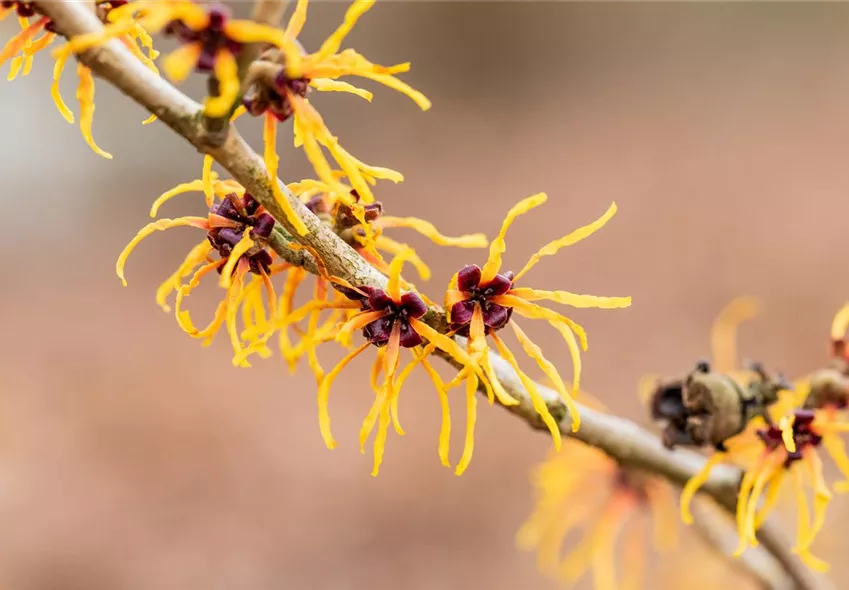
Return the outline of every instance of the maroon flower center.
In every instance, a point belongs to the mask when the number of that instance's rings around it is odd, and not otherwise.
[[[402,295],[399,302],[395,302],[384,290],[370,287],[361,287],[366,296],[359,295],[355,297],[361,301],[363,311],[372,311],[385,312],[382,317],[366,325],[363,329],[363,335],[374,345],[380,347],[384,346],[389,342],[393,329],[398,329],[400,337],[400,346],[410,348],[420,345],[423,341],[421,337],[410,324],[410,319],[420,319],[427,311],[427,306],[417,293],[409,292]]]
[[[795,410],[792,429],[796,450],[788,453],[784,464],[785,468],[790,466],[794,462],[802,459],[804,449],[811,447],[817,447],[822,441],[822,436],[813,429],[814,412],[809,410]],[[784,445],[781,429],[773,424],[760,430],[756,433],[769,451],[775,451]]]
[[[226,23],[229,18],[229,13],[226,7],[215,5],[209,9],[209,24],[201,30],[193,30],[181,20],[176,20],[169,23],[163,31],[165,35],[174,36],[183,44],[198,43],[202,46],[196,67],[198,71],[208,73],[214,71],[215,59],[218,52],[224,50],[236,56],[243,47],[242,43],[232,40],[225,34],[224,29]]]
[[[480,305],[486,333],[498,330],[506,326],[512,315],[512,309],[494,302],[494,298],[507,294],[513,285],[513,272],[497,274],[492,280],[481,284],[481,269],[476,265],[469,265],[458,271],[458,288],[467,298],[454,304],[451,309],[451,329],[464,336],[468,336],[475,307]]]
[[[648,502],[647,477],[644,473],[621,467],[617,467],[613,479],[613,487],[616,492],[630,495],[634,497],[637,502],[643,504]]]
[[[4,9],[8,9],[14,7],[18,16],[25,18],[34,17],[37,13],[36,8],[32,2],[25,2],[10,0],[3,0],[0,4]]]
[[[209,230],[207,236],[210,243],[218,252],[222,258],[227,258],[243,237],[245,231],[251,231],[254,237],[265,238],[270,237],[275,223],[272,216],[264,212],[256,215],[260,205],[248,192],[240,199],[235,193],[231,193],[220,203],[213,206],[211,213],[240,224],[236,227],[216,227]],[[256,274],[263,272],[268,273],[272,259],[270,254],[262,247],[256,246],[243,255],[249,260],[251,271]]]

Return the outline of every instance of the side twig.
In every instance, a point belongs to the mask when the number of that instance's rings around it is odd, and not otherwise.
[[[256,198],[282,225],[274,233],[271,245],[282,258],[315,274],[320,269],[308,251],[320,257],[327,272],[352,284],[385,288],[386,278],[370,265],[315,216],[277,179],[293,210],[304,220],[309,232],[296,240],[308,250],[290,248],[295,233],[273,195],[268,173],[260,156],[250,148],[232,125],[226,126],[223,140],[210,142],[200,105],[154,74],[128,52],[118,41],[114,40],[80,54],[79,59],[95,73],[151,112],[202,153],[210,155]],[[704,458],[690,451],[665,449],[655,435],[628,420],[598,412],[586,407],[581,408],[582,425],[578,433],[571,433],[568,411],[556,391],[541,385],[537,385],[552,413],[559,421],[561,431],[603,451],[624,466],[632,466],[658,474],[679,485],[697,473],[704,463]],[[820,590],[828,587],[793,556],[781,536],[768,523],[757,533],[762,545],[782,565],[788,576],[799,590]],[[80,3],[41,0],[35,2],[41,12],[50,18],[65,35],[72,36],[98,32],[102,27],[100,21]],[[496,374],[508,392],[521,403],[507,409],[535,428],[541,427],[538,415],[533,409],[529,395],[508,363],[493,353],[491,357]],[[733,513],[741,474],[737,468],[719,467],[701,490],[715,499],[720,506]],[[446,331],[443,311],[436,306],[425,317],[425,321],[442,332]]]

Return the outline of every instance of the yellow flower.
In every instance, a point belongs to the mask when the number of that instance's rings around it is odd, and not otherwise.
[[[352,302],[362,310],[353,315],[338,329],[337,338],[343,342],[356,330],[361,330],[367,341],[343,358],[321,381],[318,391],[319,421],[321,434],[328,448],[334,448],[337,444],[331,432],[328,405],[331,386],[342,370],[355,358],[372,345],[378,348],[372,372],[372,384],[375,394],[375,400],[360,429],[360,448],[364,453],[366,443],[373,430],[377,427],[373,445],[374,459],[373,475],[377,476],[383,456],[390,421],[399,435],[405,434],[398,419],[398,403],[400,391],[407,377],[415,366],[421,365],[429,375],[438,393],[442,410],[442,424],[439,437],[438,454],[443,465],[450,466],[449,459],[450,417],[446,386],[426,359],[438,348],[456,360],[472,374],[483,379],[483,373],[473,360],[453,339],[440,333],[421,321],[428,307],[415,291],[401,292],[401,267],[410,255],[409,250],[403,250],[390,264],[389,280],[386,290],[367,287],[356,287],[347,293],[355,300],[340,303],[339,307],[349,308]],[[414,358],[400,370],[400,353],[402,348],[410,348]],[[469,430],[466,437],[466,446],[473,445],[473,430]]]
[[[279,51],[266,52],[257,64],[251,87],[243,103],[254,116],[266,113],[264,129],[265,159],[277,199],[287,212],[290,221],[298,233],[305,234],[306,228],[288,207],[285,198],[276,182],[278,162],[276,147],[277,123],[293,116],[294,147],[302,147],[321,181],[332,186],[339,181],[323,150],[327,150],[366,205],[375,201],[369,185],[376,179],[386,179],[399,183],[404,177],[396,171],[365,164],[346,151],[326,126],[321,116],[306,97],[309,90],[350,92],[370,101],[373,94],[337,79],[346,76],[358,76],[378,82],[410,97],[425,111],[432,105],[423,95],[394,76],[409,69],[409,62],[387,67],[374,64],[352,49],[340,50],[342,43],[357,21],[373,4],[374,0],[355,0],[347,11],[343,23],[325,40],[317,51],[305,55],[297,39],[306,20],[308,0],[299,0],[285,30],[280,36]]]
[[[426,237],[438,245],[466,248],[484,248],[489,244],[485,234],[478,233],[452,237],[441,234],[431,222],[414,217],[399,217],[384,215],[382,202],[375,202],[360,206],[358,192],[344,185],[330,186],[321,181],[309,179],[287,185],[289,190],[303,201],[309,210],[333,226],[335,231],[359,252],[363,258],[385,275],[390,267],[381,254],[395,255],[410,247],[385,235],[383,230],[397,228],[411,229]],[[411,249],[409,260],[423,280],[430,280],[431,272],[426,263]],[[340,195],[334,191],[340,186],[346,191]],[[355,206],[360,208],[358,212],[354,212]]]
[[[539,300],[547,300],[576,307],[619,308],[631,306],[631,297],[604,297],[576,294],[565,291],[549,291],[518,287],[516,283],[543,257],[552,255],[562,248],[577,243],[603,227],[616,212],[616,205],[612,204],[604,215],[592,223],[549,243],[532,256],[522,270],[516,276],[511,272],[500,273],[502,262],[501,258],[506,248],[505,235],[512,222],[520,215],[545,202],[547,198],[544,192],[522,200],[510,210],[496,239],[491,243],[489,257],[482,269],[476,265],[468,265],[455,274],[446,294],[445,305],[451,327],[458,334],[469,337],[468,351],[484,369],[493,387],[493,393],[504,406],[517,403],[498,382],[489,360],[486,336],[492,338],[499,352],[513,367],[530,395],[535,408],[552,434],[555,446],[559,449],[561,442],[559,427],[533,382],[520,368],[515,357],[496,332],[509,324],[526,354],[536,361],[540,368],[558,391],[570,410],[573,432],[581,425],[578,411],[567,388],[554,365],[545,358],[539,348],[512,319],[513,312],[528,319],[544,319],[562,335],[571,353],[574,369],[572,395],[578,392],[581,368],[580,350],[587,347],[586,334],[580,326],[565,316],[534,303]],[[465,457],[458,467],[459,472],[467,465],[470,457]]]
[[[34,5],[29,2],[18,2],[4,1],[0,7],[0,20],[16,10],[22,31],[6,43],[0,51],[0,67],[11,58],[8,80],[14,80],[20,72],[24,77],[29,74],[32,66],[34,55],[52,44],[56,38],[52,23],[46,16],[39,16]],[[94,97],[95,90],[92,72],[81,63],[76,66],[79,80],[76,96],[80,104],[80,129],[85,140],[94,152],[110,160],[112,156],[98,147],[92,136],[93,115],[95,110]],[[128,28],[120,38],[139,60],[155,71],[156,68],[152,61],[157,55],[153,49],[148,35],[136,25]],[[59,90],[60,79],[69,55],[65,50],[67,43],[56,57],[51,94],[59,112],[70,123],[74,124],[74,115],[64,101]],[[108,18],[117,2],[100,2],[96,4],[97,14],[103,19]],[[138,43],[148,50],[148,56],[143,52]],[[29,19],[37,16],[37,21],[30,23]],[[154,119],[150,118],[145,123]]]
[[[778,500],[784,479],[792,479],[797,503],[798,517],[797,544],[794,550],[808,567],[823,571],[829,566],[811,554],[810,548],[824,521],[826,508],[831,498],[831,493],[823,477],[819,448],[822,447],[849,480],[849,460],[839,433],[849,430],[849,424],[840,420],[837,407],[828,405],[822,409],[808,409],[799,407],[810,389],[810,377],[797,382],[795,392],[785,391],[766,410],[766,414],[752,418],[742,433],[731,438],[723,444],[724,450],[719,450],[710,457],[701,471],[684,485],[681,500],[681,517],[689,525],[693,520],[689,507],[696,492],[707,480],[713,467],[720,463],[729,461],[745,467],[745,473],[738,499],[736,517],[740,541],[737,556],[750,546],[757,546],[756,533]],[[756,302],[749,297],[732,301],[723,311],[714,325],[712,336],[713,355],[724,374],[741,377],[745,374],[736,368],[736,327],[742,321],[755,316]],[[813,513],[809,507],[807,487],[813,492]]]
[[[602,452],[570,438],[560,451],[552,451],[548,459],[533,471],[533,481],[537,497],[534,512],[517,533],[517,545],[524,550],[536,550],[539,569],[555,574],[567,584],[574,584],[589,570],[596,590],[635,589],[642,586],[646,557],[646,539],[652,527],[655,548],[663,550],[671,548],[676,542],[677,533],[672,489],[664,479],[621,466]],[[580,542],[563,556],[563,544],[573,531],[580,531]],[[616,545],[624,537],[623,545],[620,550]]]
[[[157,290],[156,301],[166,311],[171,311],[167,301],[170,295],[176,291],[174,310],[178,325],[192,337],[203,340],[205,345],[209,344],[222,326],[226,326],[234,352],[234,364],[248,367],[246,347],[267,357],[272,353],[264,346],[255,346],[259,333],[255,326],[266,326],[269,317],[276,317],[277,297],[270,277],[289,268],[287,264],[273,264],[273,255],[264,241],[272,235],[275,220],[247,193],[225,192],[230,187],[222,182],[215,186],[222,200],[214,204],[207,217],[184,217],[173,219],[160,219],[145,226],[121,253],[116,264],[116,271],[125,286],[124,267],[128,256],[143,239],[154,232],[180,226],[192,226],[206,231],[204,239],[192,249],[178,268]],[[188,311],[182,309],[183,300],[199,285],[201,278],[213,271],[220,273],[219,286],[225,290],[225,296],[219,304],[212,321],[204,328],[196,328]],[[241,335],[238,328],[238,312],[241,307],[245,331]],[[219,254],[218,260],[211,257],[213,250]],[[157,201],[154,205],[154,214],[161,203]],[[267,313],[263,299],[263,294],[268,303]],[[188,284],[182,281],[191,276]]]
[[[240,85],[236,60],[244,45],[250,43],[286,44],[282,31],[272,27],[245,20],[233,20],[223,5],[208,6],[187,0],[139,0],[114,7],[108,17],[109,24],[100,32],[76,37],[63,48],[61,55],[81,52],[140,28],[148,34],[162,33],[177,37],[180,47],[163,58],[162,67],[168,77],[177,82],[183,81],[194,70],[214,76],[216,92],[205,101],[204,113],[211,117],[222,117],[230,112],[239,95]]]

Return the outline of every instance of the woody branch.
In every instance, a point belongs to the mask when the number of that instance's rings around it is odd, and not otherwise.
[[[202,153],[210,155],[256,198],[279,223],[269,244],[281,258],[314,274],[321,270],[312,252],[318,257],[327,273],[354,285],[385,288],[387,280],[288,191],[284,182],[277,180],[291,207],[304,222],[309,232],[298,236],[287,220],[287,216],[275,199],[263,160],[244,140],[232,125],[226,125],[212,141],[200,105],[146,68],[117,41],[113,40],[80,54],[79,59],[95,73],[151,112]],[[661,476],[680,486],[697,473],[704,463],[704,458],[692,451],[664,449],[658,437],[631,421],[581,407],[581,428],[573,434],[568,410],[556,391],[542,385],[537,385],[562,433],[601,450],[624,466],[638,468]],[[784,575],[800,590],[819,590],[827,587],[825,582],[805,568],[788,549],[784,538],[768,523],[757,532],[761,544],[783,568]],[[103,25],[84,4],[41,0],[35,2],[41,12],[50,18],[64,35],[71,37],[100,31]],[[511,365],[492,352],[492,362],[497,376],[509,393],[521,403],[506,409],[535,428],[543,428],[529,396]],[[741,473],[737,468],[723,466],[716,469],[701,490],[729,512],[734,512]],[[443,309],[434,306],[423,320],[441,333],[447,332]],[[775,581],[772,587],[787,587],[783,581]]]

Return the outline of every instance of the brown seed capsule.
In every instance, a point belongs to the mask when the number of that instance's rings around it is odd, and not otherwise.
[[[841,409],[849,406],[849,360],[847,356],[845,342],[841,339],[832,342],[832,358],[829,366],[813,373],[809,378],[809,392],[803,404],[804,409],[814,409],[828,407]]]
[[[690,446],[712,446],[723,451],[725,441],[743,431],[750,420],[756,416],[766,416],[765,408],[777,400],[779,390],[791,388],[781,377],[774,379],[767,375],[760,365],[751,365],[758,378],[746,385],[739,383],[730,376],[712,372],[708,363],[700,362],[684,379],[659,384],[651,398],[652,419],[667,421],[663,433],[663,442],[669,449],[679,445]]]

